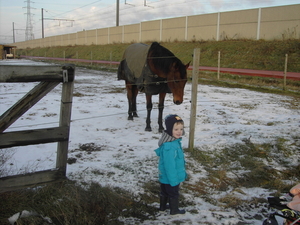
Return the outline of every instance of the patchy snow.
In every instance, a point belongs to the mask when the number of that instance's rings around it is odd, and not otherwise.
[[[73,180],[81,180],[87,182],[98,182],[102,185],[107,185],[120,187],[130,191],[136,196],[144,191],[142,187],[142,182],[157,181],[157,158],[154,151],[157,147],[159,136],[157,121],[157,96],[153,96],[154,106],[152,113],[152,132],[145,132],[146,108],[144,94],[140,93],[137,98],[139,117],[131,121],[127,121],[127,99],[123,81],[118,81],[115,73],[76,68],[69,150],[68,158],[77,158],[76,162],[67,166],[67,176]],[[300,101],[289,97],[262,93],[236,88],[226,88],[204,85],[199,85],[198,94],[197,115],[194,147],[203,149],[216,150],[223,146],[241,142],[250,138],[253,143],[271,142],[279,137],[292,141],[292,136],[299,135],[300,123],[299,104],[293,108],[288,106],[294,101]],[[173,217],[165,213],[158,215],[156,220],[145,221],[144,224],[168,224],[176,220],[185,221],[185,224],[203,224],[207,222],[214,224],[237,224],[240,217],[236,211],[224,210],[188,193],[181,193],[189,200],[195,204],[187,207],[187,214]],[[61,85],[59,85],[10,127],[5,132],[28,129],[34,129],[57,126],[59,116]],[[14,174],[54,168],[56,157],[56,144],[37,145],[12,148],[15,153],[12,159],[8,163],[8,173]],[[36,84],[30,83],[0,83],[0,113],[2,114]],[[174,105],[170,94],[166,96],[164,115],[171,113],[176,113],[182,117],[185,122],[185,135],[182,142],[184,149],[188,147],[191,88],[191,84],[186,84],[184,102],[180,105]],[[263,188],[243,189],[245,199],[257,196],[264,198],[269,194]],[[182,185],[188,185],[206,176],[206,172],[200,168],[196,172],[188,171],[191,179]],[[99,151],[87,152],[79,150],[79,146],[93,142]],[[27,60],[3,60],[0,64],[41,64]],[[262,224],[262,220],[249,219],[248,224]],[[130,225],[134,218],[119,218]],[[238,212],[245,215],[254,214],[256,212]],[[193,159],[187,157],[187,163],[192,163]],[[300,159],[295,158],[295,162]]]

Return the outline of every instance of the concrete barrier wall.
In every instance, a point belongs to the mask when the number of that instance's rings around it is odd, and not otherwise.
[[[143,22],[141,23],[141,27],[140,42],[153,41],[160,41],[161,37],[161,28],[160,30],[162,20],[157,20],[155,21]]]
[[[192,16],[188,17],[187,40],[191,41],[196,40],[217,40],[217,35],[218,13],[201,15]]]
[[[220,13],[219,34],[219,39],[223,40],[224,39],[242,39],[240,38],[256,39],[257,35],[257,31],[258,17],[259,10],[255,9],[251,10],[246,10],[230,12]]]
[[[104,28],[102,29],[97,29],[97,45],[100,44],[107,44],[109,39],[109,28]]]
[[[172,42],[176,40],[180,41],[184,41],[185,39],[186,25],[186,21],[187,17],[182,17],[178,18],[166,19],[162,20],[162,28],[161,26],[162,33],[161,40],[159,41],[168,42]]]
[[[86,30],[75,33],[55,36],[15,43],[18,48],[30,48],[60,46],[89,45],[101,45],[119,43],[127,43],[156,41],[160,42],[187,41],[218,40],[235,39],[250,39],[257,40],[261,39],[270,40],[276,39],[280,40],[289,39],[300,39],[300,4],[283,6],[235,11],[190,16],[158,20],[143,22],[136,24],[90,30]]]
[[[290,39],[288,38],[300,39],[300,4],[297,5],[277,7],[273,7],[267,8],[262,9],[261,18],[261,23],[260,27],[261,29],[260,34],[260,38],[268,40],[269,39]]]
[[[124,29],[124,33],[122,41],[122,43],[139,42],[140,40],[140,24],[135,24],[131,25],[127,25],[123,27]]]

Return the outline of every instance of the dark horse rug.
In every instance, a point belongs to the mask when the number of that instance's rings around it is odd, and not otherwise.
[[[150,95],[155,95],[161,93],[172,93],[168,86],[165,78],[158,77],[157,75],[152,72],[148,63],[149,52],[151,52],[151,48],[161,47],[156,41],[150,45],[139,43],[133,44],[128,47],[125,51],[120,65],[118,71],[118,80],[126,80],[138,87],[139,91],[144,92]]]

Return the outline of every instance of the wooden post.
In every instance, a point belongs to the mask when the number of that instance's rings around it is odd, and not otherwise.
[[[195,133],[196,113],[197,103],[198,83],[199,66],[200,56],[200,49],[198,48],[196,49],[194,49],[193,60],[193,66],[192,85],[192,91],[191,102],[190,121],[189,141],[189,146],[187,147],[191,150],[195,149],[194,148],[194,137]]]
[[[220,51],[218,51],[218,67],[217,78],[219,81],[220,77]]]
[[[64,49],[63,53],[64,63],[65,61],[65,51]]]
[[[284,81],[283,90],[286,90],[286,83],[287,69],[288,58],[288,54],[285,55],[285,59],[284,74]]]
[[[112,66],[112,62],[111,64],[112,60],[112,52],[110,52],[110,67]]]
[[[91,50],[91,64],[92,66],[93,55]]]
[[[70,82],[67,80],[65,80],[62,87],[61,107],[60,116],[59,127],[67,127],[68,131],[68,138],[69,136],[71,117],[72,102],[73,94],[74,82]],[[66,174],[67,158],[68,153],[68,149],[69,139],[64,141],[58,142],[57,149],[57,155],[56,168],[58,168],[65,176]],[[75,71],[74,67],[70,67],[64,71],[65,75],[65,77],[68,77],[68,73],[75,73]]]

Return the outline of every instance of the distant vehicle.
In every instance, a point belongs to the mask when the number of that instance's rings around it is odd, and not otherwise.
[[[16,46],[8,45],[6,45],[0,44],[0,55],[1,59],[11,59],[15,58],[15,52]]]
[[[14,58],[14,54],[10,53],[8,53],[7,55],[6,53],[6,58],[9,59],[13,59]]]

